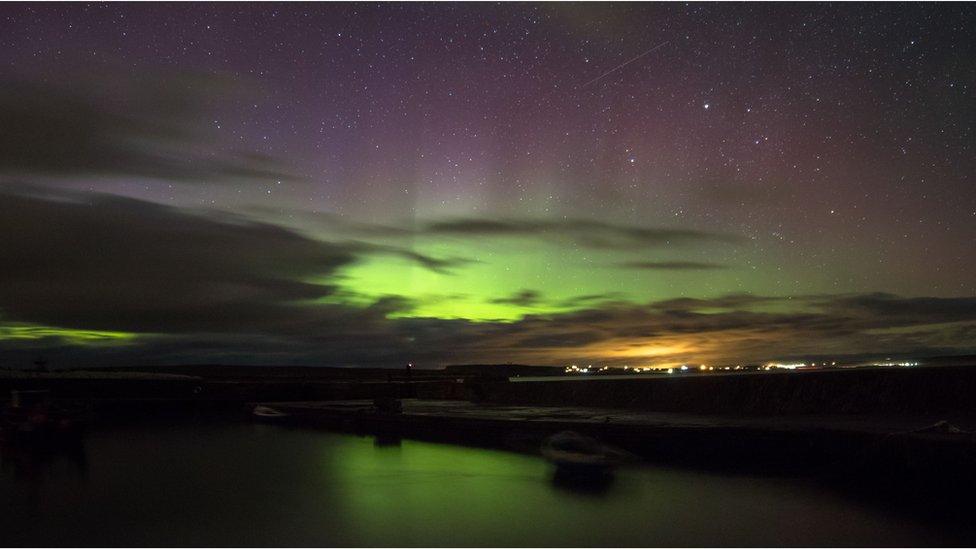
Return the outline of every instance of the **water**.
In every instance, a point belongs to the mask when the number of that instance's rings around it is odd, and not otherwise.
[[[620,471],[610,485],[581,487],[554,482],[551,467],[539,458],[523,454],[406,440],[380,445],[373,438],[243,423],[185,424],[119,427],[91,433],[81,454],[61,456],[42,464],[5,454],[0,472],[0,531],[5,545],[190,546],[638,546],[929,545],[951,543],[937,527],[862,505],[802,481],[718,475],[646,466]]]

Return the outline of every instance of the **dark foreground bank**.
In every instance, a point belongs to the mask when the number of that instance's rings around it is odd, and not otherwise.
[[[403,439],[360,436],[237,421],[196,419],[140,421],[94,427],[78,452],[52,455],[42,460],[4,452],[0,469],[0,525],[5,545],[26,546],[614,546],[900,546],[961,545],[976,540],[965,525],[949,524],[869,501],[802,479],[729,474],[642,465],[621,470],[601,484],[576,484],[559,479],[547,463],[535,455]]]
[[[959,522],[969,521],[969,500],[976,489],[976,439],[971,422],[951,424],[932,417],[851,415],[770,417],[655,413],[637,410],[573,407],[509,406],[460,402],[405,399],[397,402],[396,412],[384,410],[371,401],[264,403],[280,415],[263,419],[275,423],[389,437],[407,437],[537,453],[544,439],[565,430],[580,433],[631,452],[646,463],[738,475],[761,475],[808,479],[865,498],[890,501],[917,513]]]
[[[569,406],[636,409],[658,412],[768,416],[854,414],[943,416],[947,418],[976,417],[976,366],[954,366],[775,372],[687,374],[676,375],[648,374],[640,379],[616,380],[594,376],[586,381],[548,381],[512,382],[509,375],[494,374],[487,365],[472,373],[467,369],[430,371],[364,370],[329,368],[261,368],[249,373],[247,367],[209,367],[192,376],[193,368],[165,369],[181,374],[143,373],[130,371],[88,372],[85,377],[8,371],[0,372],[0,393],[4,398],[12,390],[50,390],[59,397],[90,400],[100,408],[174,410],[232,408],[243,402],[341,400],[394,396],[402,398],[453,399],[508,405]],[[537,372],[529,372],[526,377],[540,378]],[[512,371],[525,372],[526,366]]]
[[[849,501],[950,532],[969,541],[969,501],[976,490],[976,399],[976,368],[946,367],[646,378],[638,380],[541,381],[513,382],[493,376],[434,373],[425,374],[330,372],[285,371],[275,376],[194,376],[75,378],[51,376],[9,377],[0,381],[4,389],[45,391],[56,400],[90,410],[90,430],[70,447],[86,449],[38,453],[5,445],[4,472],[22,479],[55,464],[92,462],[87,453],[107,433],[169,433],[174,437],[172,460],[223,459],[183,440],[206,441],[197,427],[217,417],[227,418],[249,433],[269,432],[275,437],[325,436],[324,430],[380,437],[378,441],[423,440],[514,451],[536,460],[542,439],[561,430],[575,430],[635,453],[653,470],[680,470],[713,478],[748,478],[799,486],[814,486]],[[281,425],[254,427],[253,405],[268,401],[289,415]],[[397,400],[405,403],[403,413],[378,410],[375,402]],[[50,502],[42,499],[37,520],[42,521]],[[184,498],[193,498],[193,484],[181,487]],[[223,489],[198,482],[200,490]],[[698,541],[711,546],[722,542]]]

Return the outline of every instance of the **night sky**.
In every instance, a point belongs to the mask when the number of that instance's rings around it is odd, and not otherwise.
[[[255,363],[363,366],[478,362],[552,364],[660,365],[976,353],[976,11],[968,4],[220,4],[7,4],[0,18],[0,366],[23,366],[44,355],[54,367],[93,364]]]

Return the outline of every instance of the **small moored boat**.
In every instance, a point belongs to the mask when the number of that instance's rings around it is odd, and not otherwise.
[[[558,471],[565,474],[600,475],[607,474],[615,467],[629,460],[631,456],[626,452],[602,443],[594,439],[572,431],[564,431],[546,438],[542,445],[541,452],[544,457],[556,466]]]
[[[276,419],[289,417],[289,414],[269,406],[263,405],[256,405],[252,412],[254,416],[266,419]]]

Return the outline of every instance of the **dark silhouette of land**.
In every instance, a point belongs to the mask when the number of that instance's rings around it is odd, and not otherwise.
[[[0,389],[5,396],[13,391],[49,391],[55,401],[85,403],[96,422],[131,421],[174,414],[219,415],[253,422],[252,410],[259,404],[284,414],[276,421],[294,426],[371,433],[389,438],[412,437],[536,452],[544,436],[570,429],[619,445],[647,460],[674,466],[729,470],[738,472],[810,476],[892,497],[911,496],[916,502],[961,501],[976,489],[976,383],[975,357],[943,357],[923,360],[925,366],[782,371],[689,373],[681,375],[651,374],[622,379],[598,375],[567,377],[562,368],[521,365],[458,365],[441,369],[325,368],[289,366],[246,366],[200,365],[91,369],[83,371],[0,371]]]

